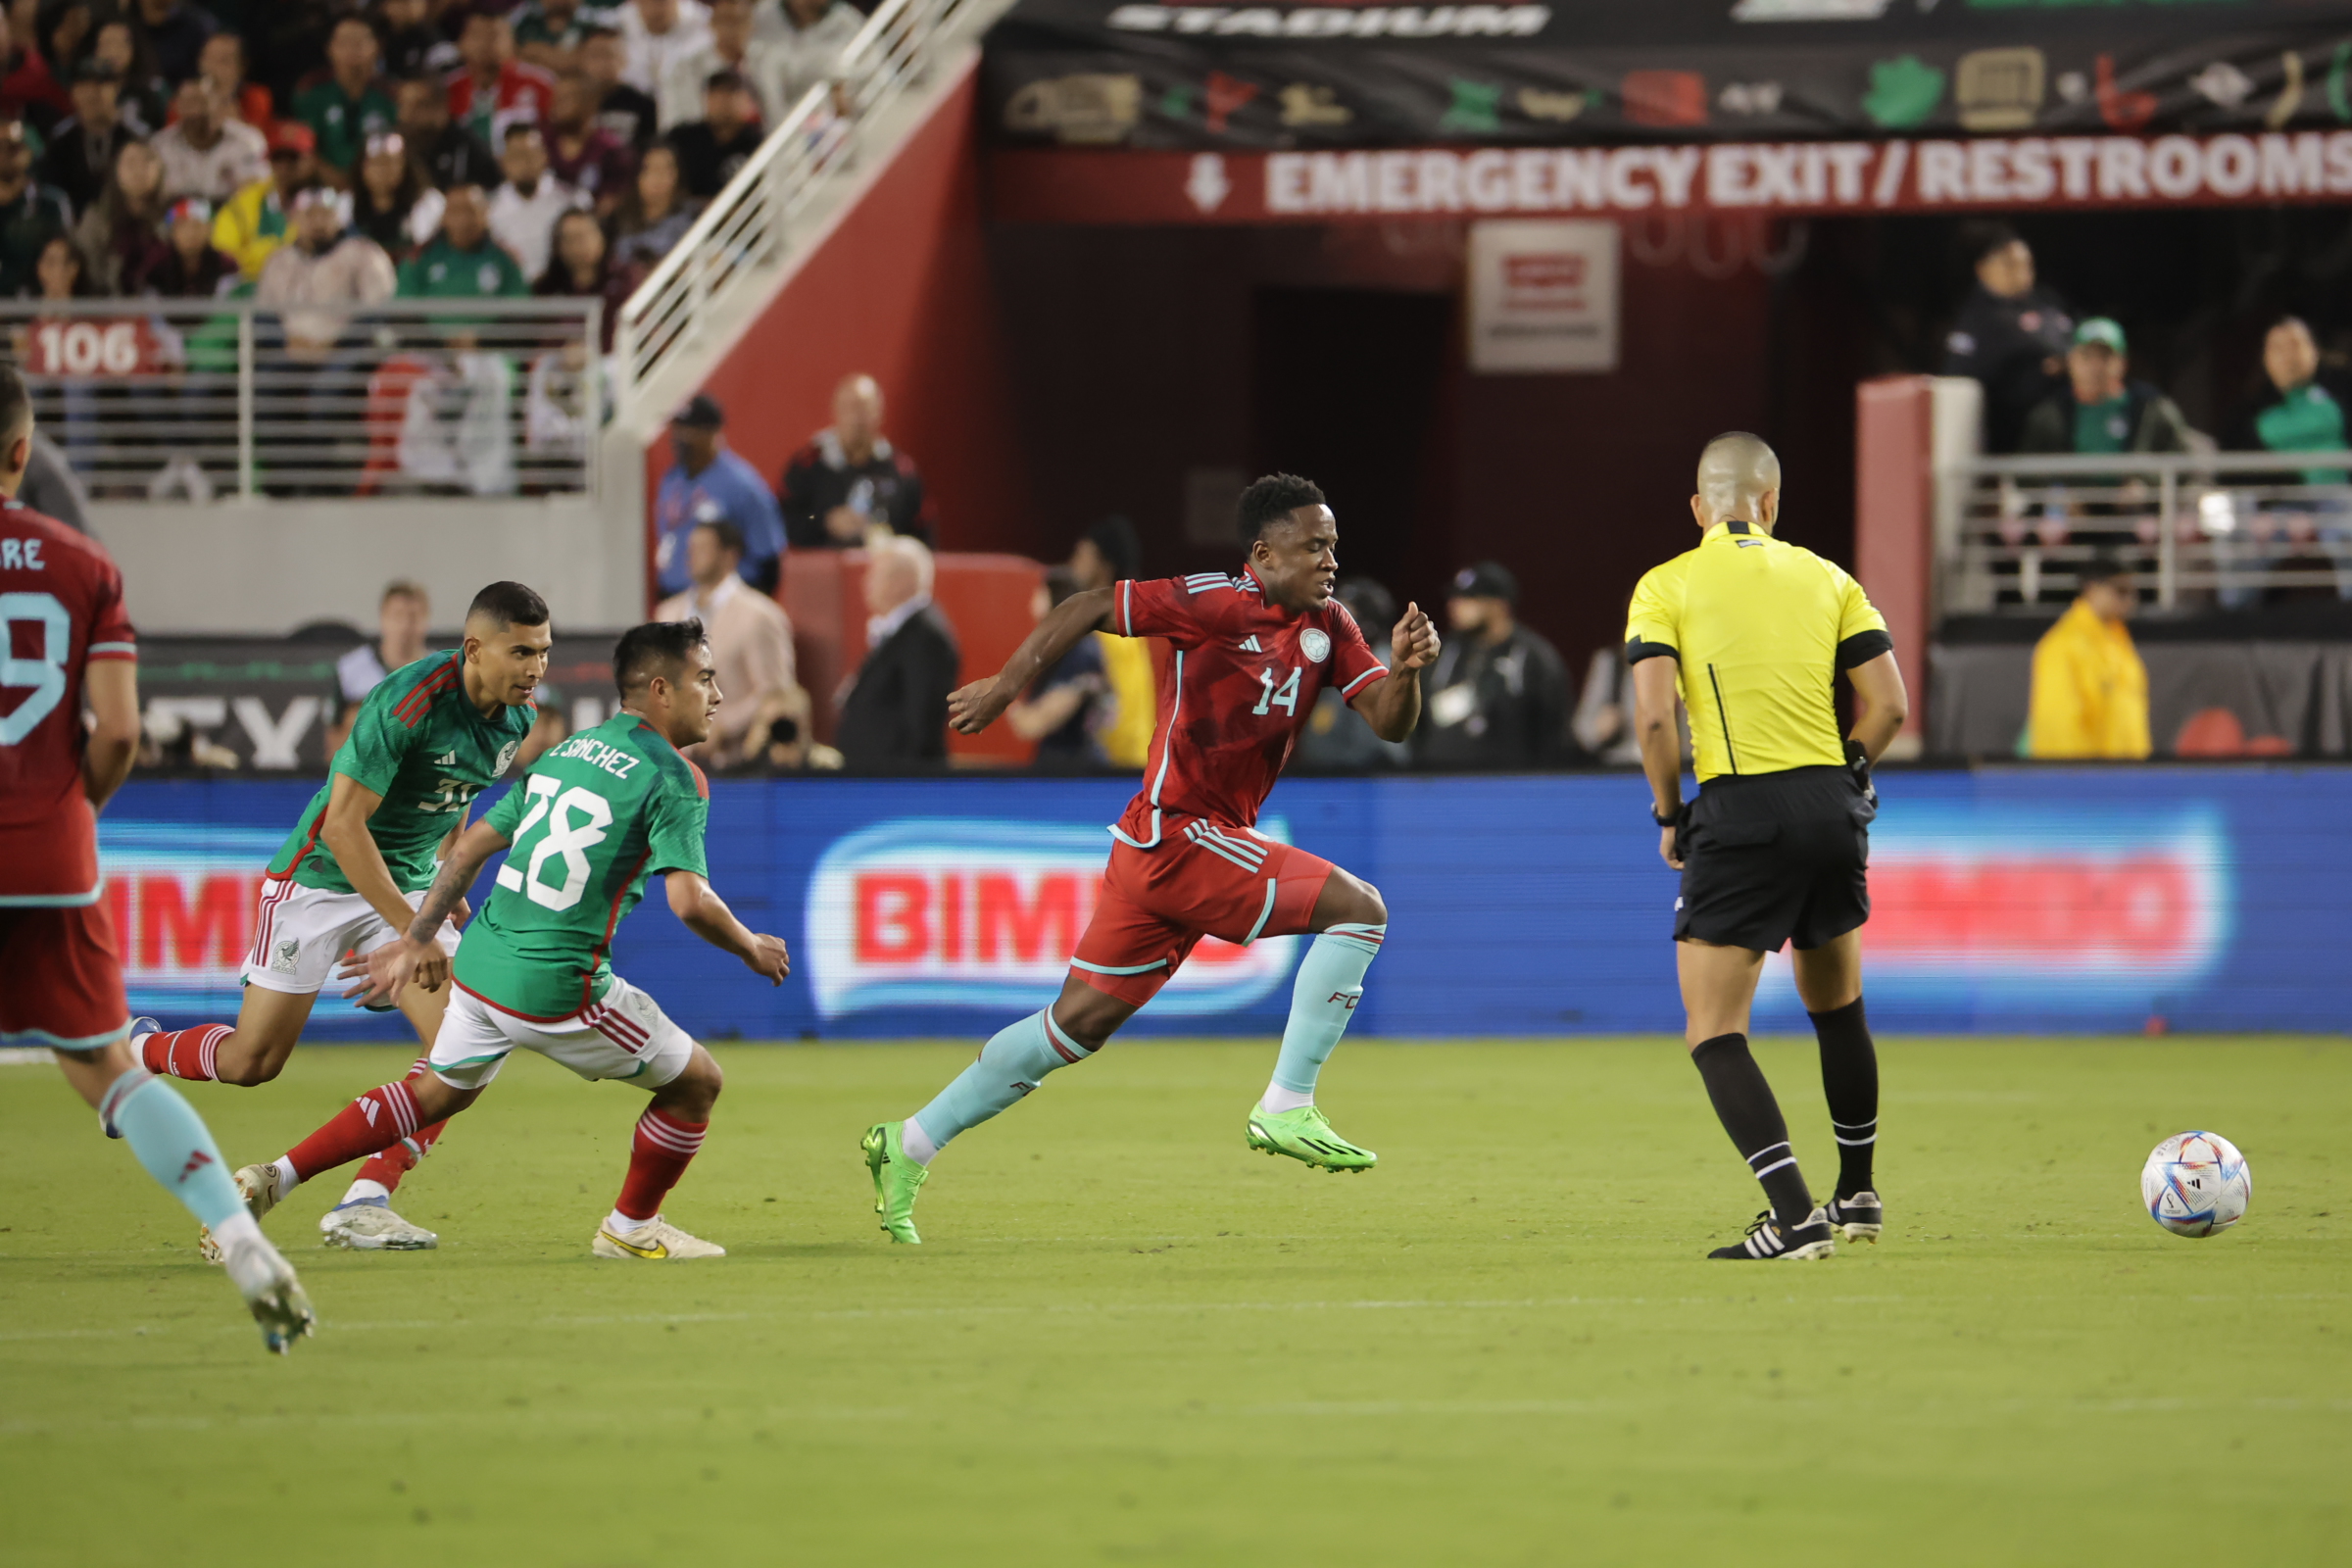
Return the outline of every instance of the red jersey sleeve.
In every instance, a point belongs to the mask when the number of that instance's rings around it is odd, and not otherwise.
[[[1346,607],[1334,601],[1331,608],[1330,628],[1333,644],[1331,684],[1345,700],[1351,701],[1389,671]]]
[[[93,584],[89,639],[85,649],[85,658],[89,661],[120,659],[135,660],[137,655],[135,635],[123,603],[122,574],[118,565],[110,559],[104,561]]]
[[[1182,647],[1197,645],[1203,629],[1186,579],[1172,578],[1150,580],[1122,580],[1114,587],[1111,625],[1120,635],[1128,637],[1161,636]]]

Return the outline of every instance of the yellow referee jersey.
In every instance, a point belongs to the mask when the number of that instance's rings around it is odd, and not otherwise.
[[[1801,547],[1781,542],[1746,521],[1733,520],[1710,529],[1696,547],[1644,574],[1633,597],[1626,635],[1629,663],[1657,656],[1677,659],[1680,694],[1690,714],[1697,777],[1747,776],[1814,765],[1843,765],[1845,756],[1833,703],[1835,674],[1892,650],[1885,622],[1851,575]]]

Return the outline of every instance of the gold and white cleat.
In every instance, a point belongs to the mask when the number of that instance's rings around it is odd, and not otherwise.
[[[383,1203],[370,1201],[346,1204],[321,1215],[319,1222],[323,1246],[351,1250],[418,1250],[438,1249],[438,1235],[403,1218]]]
[[[245,1200],[248,1211],[257,1222],[275,1206],[281,1196],[276,1190],[274,1164],[256,1164],[239,1168],[234,1174],[234,1179]],[[222,1250],[209,1227],[200,1226],[199,1252],[203,1260],[218,1265],[223,1262]]]
[[[724,1248],[692,1236],[658,1215],[625,1237],[614,1234],[608,1226],[600,1228],[592,1243],[592,1254],[601,1258],[660,1261],[726,1256]]]

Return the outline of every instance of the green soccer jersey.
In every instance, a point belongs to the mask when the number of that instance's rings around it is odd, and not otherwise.
[[[485,720],[466,696],[462,677],[462,649],[429,655],[389,674],[370,691],[357,712],[350,735],[332,760],[331,772],[348,776],[382,799],[368,827],[398,888],[404,893],[424,891],[431,884],[437,848],[482,789],[503,775],[535,720],[535,707],[507,708]],[[269,876],[333,892],[356,891],[320,835],[332,781],[315,796],[269,868]]]
[[[506,1011],[540,1022],[569,1017],[602,997],[612,981],[608,956],[612,930],[642,897],[648,876],[677,869],[707,875],[708,784],[702,772],[642,718],[626,711],[551,749],[485,817],[512,845],[488,902],[465,930],[453,971],[462,987]]]

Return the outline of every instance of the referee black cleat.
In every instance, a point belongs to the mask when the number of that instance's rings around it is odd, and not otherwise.
[[[1816,1207],[1802,1225],[1784,1232],[1768,1208],[1749,1224],[1743,1242],[1715,1250],[1707,1255],[1712,1259],[1739,1260],[1815,1260],[1834,1256],[1836,1232],[1823,1209]]]
[[[1824,1210],[1829,1225],[1841,1231],[1847,1242],[1867,1242],[1876,1245],[1884,1228],[1883,1201],[1875,1192],[1865,1190],[1843,1198],[1834,1198]]]

